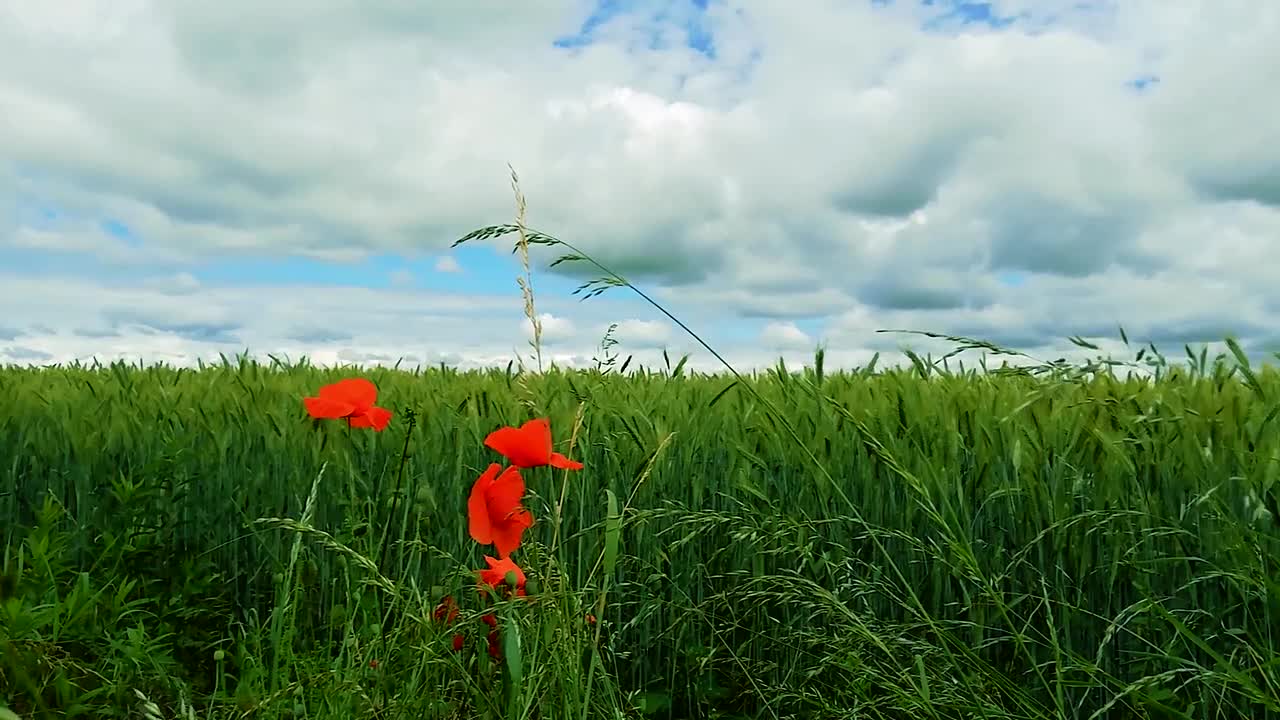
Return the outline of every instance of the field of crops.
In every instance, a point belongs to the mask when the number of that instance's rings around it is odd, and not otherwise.
[[[1223,362],[1150,380],[902,371],[867,373],[771,372],[744,381],[672,371],[488,373],[271,367],[240,360],[197,370],[123,366],[0,370],[0,515],[5,545],[0,622],[0,699],[21,717],[380,717],[828,717],[833,718],[1280,717],[1280,381],[1273,369],[1244,373]],[[490,432],[548,417],[556,450],[585,467],[522,469],[534,522],[513,557],[527,575],[527,596],[506,599],[477,592],[476,573],[495,552],[469,536],[467,500],[480,473],[505,459],[484,444]],[[348,376],[371,379],[392,419],[383,431],[308,417],[302,399]]]

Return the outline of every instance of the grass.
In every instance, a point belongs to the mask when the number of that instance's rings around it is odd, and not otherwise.
[[[1280,527],[1280,380],[1275,368],[1252,369],[1237,344],[1211,362],[1203,350],[1178,368],[1149,346],[1125,362],[1102,357],[1078,367],[1021,357],[1022,367],[965,368],[959,353],[1018,354],[979,340],[946,336],[956,351],[938,359],[913,355],[907,369],[827,373],[821,349],[808,369],[710,376],[687,372],[683,359],[658,369],[630,368],[605,337],[596,369],[576,373],[542,367],[528,246],[564,246],[563,262],[595,263],[570,244],[524,227],[525,204],[513,173],[518,221],[475,231],[459,243],[516,235],[526,313],[534,327],[533,366],[481,372],[330,369],[240,359],[194,370],[123,365],[3,370],[0,391],[12,411],[0,420],[0,517],[7,517],[0,600],[0,702],[26,717],[373,718],[1197,718],[1280,717]],[[464,507],[470,484],[495,457],[481,445],[487,432],[549,415],[559,449],[587,466],[574,474],[528,470],[529,506],[539,520],[519,553],[533,600],[497,602],[503,644],[496,660],[485,651],[487,602],[472,590],[482,554],[467,537]],[[300,419],[300,397],[353,373],[372,379],[397,419],[383,434]],[[642,292],[597,263],[602,278],[578,288],[585,297],[618,287]],[[456,597],[463,613],[454,627],[435,619],[443,597]]]

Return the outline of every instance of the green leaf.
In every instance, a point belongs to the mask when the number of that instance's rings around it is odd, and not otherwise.
[[[1234,338],[1227,337],[1225,342],[1237,363],[1237,369],[1243,377],[1246,384],[1262,399],[1266,399],[1266,393],[1255,374],[1251,368],[1247,357],[1242,348]]]
[[[509,609],[503,613],[503,620],[500,631],[501,635],[502,651],[510,683],[508,687],[509,691],[509,703],[512,708],[518,707],[518,703],[522,689],[523,673],[521,638],[520,628],[514,612]]]
[[[607,513],[605,527],[605,545],[603,561],[603,568],[605,577],[612,577],[616,563],[620,544],[621,522],[616,494],[611,490],[606,489],[607,505]]]

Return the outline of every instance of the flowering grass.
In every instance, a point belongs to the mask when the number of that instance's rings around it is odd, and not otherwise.
[[[541,370],[531,280],[525,275],[525,309],[535,324],[535,369],[476,372],[327,369],[241,359],[194,371],[121,365],[0,370],[0,515],[5,544],[0,599],[0,700],[21,717],[595,718],[642,717],[1092,718],[1280,718],[1280,374],[1249,367],[1240,352],[1171,369],[1160,354],[1143,348],[1133,362],[1155,377],[1119,376],[1111,361],[979,372],[917,355],[907,370],[827,373],[821,352],[805,370],[706,376],[675,366],[630,369],[606,353],[594,371]],[[519,192],[517,224],[477,230],[467,243],[513,233],[527,269],[528,246],[565,244],[525,228]],[[607,273],[583,293],[630,286]],[[959,349],[1006,350],[965,338],[950,338]]]

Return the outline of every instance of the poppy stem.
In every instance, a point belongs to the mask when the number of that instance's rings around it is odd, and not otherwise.
[[[403,485],[404,473],[408,458],[409,445],[416,423],[416,414],[411,407],[405,411],[407,429],[402,449],[402,453],[397,473],[396,483],[393,492],[390,510],[385,524],[379,546],[379,565],[385,569],[388,560],[387,553],[390,546],[388,542],[392,525],[397,517],[398,505]]]
[[[557,552],[561,535],[563,509],[566,501],[569,478],[569,470],[562,470],[562,483],[559,498],[555,507],[553,522],[554,526],[551,554],[563,563],[563,559],[558,556]],[[570,437],[567,453],[571,455],[584,419],[585,409],[585,402],[580,402],[575,413],[575,422]]]

